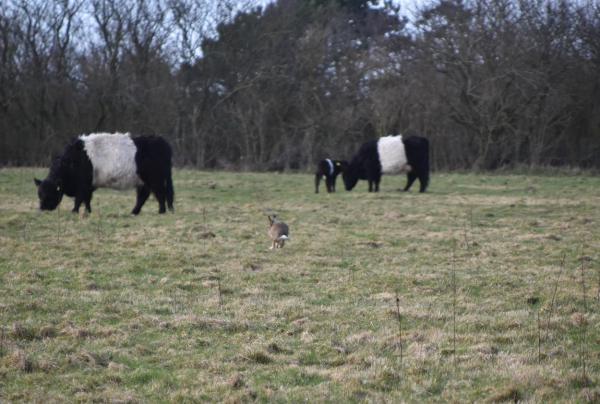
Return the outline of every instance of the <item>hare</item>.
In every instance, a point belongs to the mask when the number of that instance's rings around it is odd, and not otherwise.
[[[269,227],[268,234],[272,241],[272,245],[269,249],[280,248],[284,248],[285,240],[289,240],[289,229],[288,225],[278,220],[275,215],[272,216],[268,216],[269,223]]]

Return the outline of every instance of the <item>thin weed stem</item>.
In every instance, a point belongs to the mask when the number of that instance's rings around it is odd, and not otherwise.
[[[456,275],[456,252],[457,251],[453,250],[452,263],[452,278],[453,300],[453,305],[452,303],[453,309],[453,363],[456,371],[456,312],[457,298]]]
[[[565,267],[566,253],[563,253],[560,265],[560,269],[555,283],[552,297],[550,307],[548,313],[546,325],[546,339],[548,338],[550,321],[554,309],[557,291],[561,276],[563,272]]]
[[[584,267],[585,257],[582,252],[580,269],[581,275],[581,280],[582,294],[583,302],[584,314],[586,314],[588,310],[587,299],[587,290],[585,278],[585,272]]]
[[[540,309],[538,307],[537,314],[537,318],[538,338],[538,363],[541,363],[542,360],[541,349],[542,338],[541,327],[540,313]]]
[[[583,302],[583,314],[581,322],[580,353],[581,357],[582,369],[582,380],[587,380],[586,367],[586,361],[587,351],[586,347],[587,341],[587,314],[588,310],[586,292],[587,288],[585,278],[585,267],[584,263],[585,261],[585,257],[582,250],[580,270],[581,268],[581,282]]]
[[[400,372],[402,372],[403,366],[403,354],[402,333],[402,320],[400,310],[400,300],[398,294],[398,292],[396,292],[396,302],[397,318],[399,330],[399,334],[400,356]]]
[[[25,222],[23,228],[22,233],[22,237],[23,241],[27,242],[29,239],[29,229],[28,222]],[[599,284],[600,286],[600,283]]]
[[[597,302],[600,303],[600,268],[598,271],[598,277],[597,294]]]
[[[206,211],[206,207],[203,207],[202,211],[203,223],[203,234],[202,238],[203,242],[203,248],[206,253],[206,244],[207,232],[208,232],[207,228]]]
[[[219,306],[221,306],[222,308],[223,302],[221,284],[221,280],[220,276],[218,277],[217,277],[218,295],[219,302]]]

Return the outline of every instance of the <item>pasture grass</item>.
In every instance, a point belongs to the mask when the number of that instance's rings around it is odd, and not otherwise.
[[[308,401],[313,402],[422,401],[600,401],[600,208],[600,178],[592,176],[434,174],[428,194],[397,192],[405,178],[384,177],[380,194],[368,194],[362,181],[352,193],[344,192],[340,177],[337,194],[314,194],[312,175],[175,170],[176,214],[157,215],[157,202],[149,199],[138,218],[128,215],[135,202],[134,192],[97,191],[92,202],[93,213],[85,218],[71,213],[72,200],[66,197],[57,211],[39,213],[32,177],[44,177],[45,169],[1,169],[0,180],[0,401],[109,401],[132,402],[163,401]],[[274,212],[291,226],[291,239],[282,250],[269,251],[266,214]]]

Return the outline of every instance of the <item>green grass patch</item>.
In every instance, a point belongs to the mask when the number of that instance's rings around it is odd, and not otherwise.
[[[158,205],[151,197],[138,217],[128,215],[135,202],[134,192],[96,191],[88,218],[71,214],[72,200],[66,197],[57,211],[40,213],[32,178],[44,176],[46,169],[0,169],[0,401],[241,401],[310,402],[403,401],[585,401],[600,396],[600,266],[600,178],[582,175],[434,174],[428,194],[397,192],[405,178],[384,176],[380,194],[369,194],[363,181],[351,192],[314,194],[313,175],[211,172],[176,170],[174,176],[176,195],[175,214],[157,215]],[[291,239],[281,250],[269,250],[266,214],[274,212],[291,226]],[[583,261],[586,293],[584,302],[581,273]],[[395,299],[399,299],[400,323]]]

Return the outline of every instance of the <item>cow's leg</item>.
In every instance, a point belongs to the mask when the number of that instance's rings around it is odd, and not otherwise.
[[[91,212],[90,201],[93,190],[87,189],[85,187],[81,187],[79,191],[75,195],[74,207],[72,211],[74,213],[78,213],[82,203],[85,203],[86,212],[89,213]]]
[[[138,187],[137,188],[137,197],[136,204],[134,208],[131,213],[135,215],[137,215],[140,213],[141,209],[145,202],[148,198],[150,194],[150,190],[147,186],[143,185]]]
[[[315,175],[315,193],[318,193],[319,189],[319,185],[321,178],[321,176],[319,172],[318,171]]]
[[[332,186],[332,192],[334,192],[335,194],[336,190],[335,189],[337,176],[333,175],[335,176],[332,176],[331,182]]]
[[[421,175],[419,176],[420,188],[420,193],[424,193],[425,192],[428,185],[429,179],[427,175]]]
[[[409,172],[408,174],[407,172],[407,183],[404,189],[405,192],[409,190],[412,185],[417,178],[417,174],[413,172]]]
[[[86,211],[89,213],[91,213],[91,201],[93,193],[93,191],[89,191],[87,195],[85,196],[84,200]]]
[[[158,201],[159,205],[159,214],[162,214],[166,212],[166,190],[161,186],[157,186],[159,187],[155,187],[153,191]]]
[[[378,192],[379,190],[379,185],[381,177],[380,175],[378,176],[376,176],[370,177],[369,182],[369,192]]]
[[[80,195],[78,194],[75,196],[74,207],[72,210],[73,213],[78,213],[82,202],[83,202],[84,198]]]
[[[333,180],[331,176],[327,176],[326,178],[326,182],[327,188],[328,193],[334,192]]]

